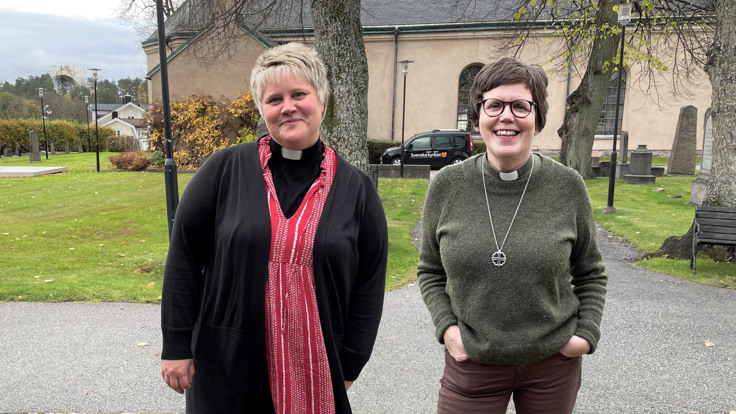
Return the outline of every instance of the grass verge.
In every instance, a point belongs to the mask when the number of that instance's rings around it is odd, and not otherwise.
[[[655,184],[628,184],[616,179],[614,194],[614,207],[618,210],[616,214],[602,214],[603,207],[607,207],[609,179],[603,178],[585,180],[592,201],[595,220],[615,236],[625,240],[644,253],[654,253],[661,247],[665,239],[671,236],[680,236],[686,234],[692,224],[694,215],[694,206],[689,204],[691,186],[695,176],[657,177]],[[657,272],[716,286],[736,289],[736,263],[718,263],[699,253],[697,275],[692,275],[688,260],[677,260],[655,257],[639,261],[636,265]]]
[[[164,264],[168,246],[168,235],[163,173],[113,172],[107,157],[112,153],[102,153],[100,159],[101,173],[97,175],[95,153],[54,155],[43,166],[67,166],[69,173],[29,178],[0,178],[0,299],[6,301],[94,301],[157,302],[160,298]],[[418,257],[410,232],[418,222],[427,187],[427,180],[401,180],[379,179],[379,190],[389,223],[389,260],[386,286],[388,290],[404,286],[415,278]],[[1,158],[0,165],[39,166],[25,158]],[[179,188],[182,192],[193,174],[178,174]]]

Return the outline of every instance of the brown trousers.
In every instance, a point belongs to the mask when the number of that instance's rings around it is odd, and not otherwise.
[[[445,351],[446,366],[441,381],[438,404],[438,414],[471,414],[476,413],[505,414],[512,395],[517,414],[568,414],[572,413],[581,383],[582,357],[566,357],[559,353],[534,363],[523,365],[487,365],[469,361],[457,362]]]

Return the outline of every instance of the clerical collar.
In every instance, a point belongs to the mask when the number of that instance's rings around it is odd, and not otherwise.
[[[488,162],[486,157],[483,157],[485,162],[486,171],[497,177],[503,181],[513,181],[526,176],[529,172],[532,167],[532,154],[522,166],[517,169],[512,171],[502,172],[497,170]]]
[[[281,158],[292,161],[309,160],[322,154],[322,145],[320,139],[312,146],[303,150],[293,150],[283,147],[272,138],[269,143],[272,155],[280,156]]]

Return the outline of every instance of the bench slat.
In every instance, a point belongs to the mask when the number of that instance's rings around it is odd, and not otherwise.
[[[732,221],[730,221],[719,219],[698,219],[697,221],[701,226],[722,227],[727,229],[723,231],[736,231],[736,216]]]
[[[702,244],[723,245],[736,245],[736,239],[729,240],[725,239],[719,239],[721,238],[716,239],[706,238],[698,238],[698,244]]]

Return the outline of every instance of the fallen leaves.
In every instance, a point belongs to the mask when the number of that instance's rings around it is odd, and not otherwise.
[[[704,345],[707,347],[714,347],[715,345],[711,342],[706,340],[705,342],[704,340]]]

